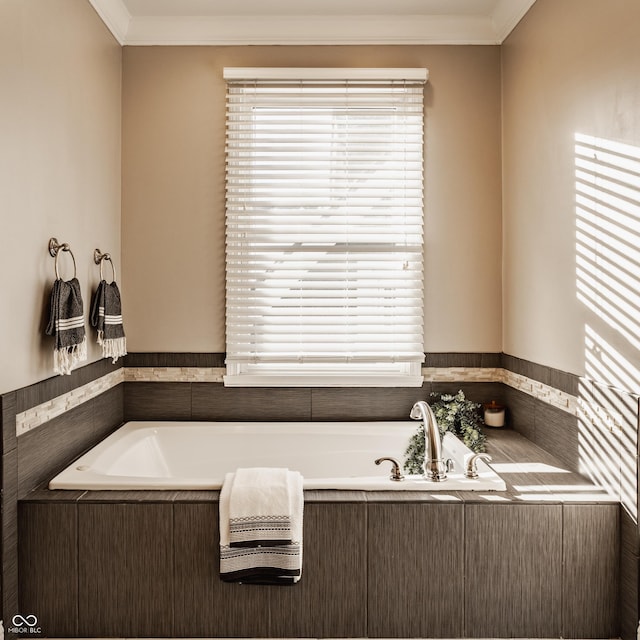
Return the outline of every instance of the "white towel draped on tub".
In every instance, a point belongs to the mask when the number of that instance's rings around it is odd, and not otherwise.
[[[220,574],[223,581],[267,584],[292,584],[300,579],[302,567],[303,479],[298,472],[277,468],[249,468],[227,474],[221,491],[219,511],[220,529]]]

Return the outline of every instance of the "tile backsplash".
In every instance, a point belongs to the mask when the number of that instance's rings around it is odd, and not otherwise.
[[[16,414],[16,435],[20,436],[81,405],[89,400],[122,383],[209,383],[218,385],[222,384],[225,371],[224,367],[182,366],[124,366],[76,388],[38,404]],[[566,412],[576,416],[579,409],[579,402],[576,396],[525,376],[500,367],[481,367],[471,366],[433,367],[422,368],[424,383],[438,390],[438,383],[501,383]],[[362,393],[362,390],[342,389],[336,393],[345,395]],[[286,411],[282,410],[282,417],[286,419]],[[402,390],[397,390],[397,394],[405,394]],[[386,395],[394,392],[389,389]],[[478,398],[480,402],[487,398]]]

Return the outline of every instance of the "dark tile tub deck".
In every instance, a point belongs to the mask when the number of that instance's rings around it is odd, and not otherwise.
[[[469,637],[618,637],[620,607],[625,606],[618,594],[620,546],[620,507],[617,501],[522,436],[508,429],[488,429],[488,449],[493,465],[508,485],[506,492],[451,492],[306,490],[304,576],[297,586],[286,588],[226,584],[218,580],[218,491],[51,491],[39,488],[20,501],[20,606],[36,613],[46,635],[74,637]]]

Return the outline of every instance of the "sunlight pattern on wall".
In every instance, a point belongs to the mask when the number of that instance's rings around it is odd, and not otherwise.
[[[597,334],[591,327],[587,325],[585,337],[586,377],[580,382],[579,397],[580,459],[585,471],[619,498],[629,513],[635,516],[637,508],[636,458],[637,440],[637,397],[622,390],[628,388],[625,383],[629,379],[639,380],[640,372],[621,354]]]
[[[585,377],[581,379],[579,391],[579,444],[580,470],[612,494],[619,497],[626,510],[637,520],[637,473],[638,393],[640,389],[640,370],[632,363],[640,361],[640,148],[583,134],[575,135],[576,216],[576,277],[577,297],[594,316],[585,326]]]

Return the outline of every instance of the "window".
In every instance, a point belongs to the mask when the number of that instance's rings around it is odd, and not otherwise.
[[[423,88],[427,70],[271,69],[224,69],[227,81],[226,278],[227,385],[296,386],[420,386],[420,365],[423,359]]]

